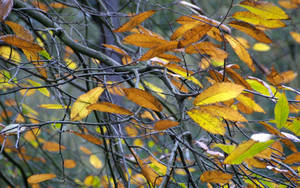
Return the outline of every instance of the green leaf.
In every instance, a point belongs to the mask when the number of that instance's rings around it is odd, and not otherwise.
[[[43,57],[48,60],[51,60],[52,59],[48,52],[45,50],[43,50],[38,53]]]
[[[279,129],[285,126],[288,116],[289,112],[289,108],[287,99],[284,93],[280,95],[280,97],[275,106],[274,113],[275,118],[274,118],[278,129]]]

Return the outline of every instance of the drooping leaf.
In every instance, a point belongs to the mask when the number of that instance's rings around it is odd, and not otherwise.
[[[194,101],[194,105],[203,105],[210,104],[218,102],[222,102],[227,100],[232,99],[238,96],[244,89],[244,87],[240,85],[232,83],[226,82],[221,82],[213,85],[205,90],[196,97]]]
[[[151,94],[147,92],[140,89],[134,88],[133,88],[122,89],[125,93],[127,98],[137,104],[143,107],[148,108],[152,110],[160,112],[163,108],[161,103]]]
[[[86,117],[92,110],[87,109],[88,106],[97,102],[99,97],[102,93],[105,90],[101,87],[97,87],[95,88],[80,96],[79,96],[73,105],[71,109],[71,120],[73,121],[77,121],[82,119]]]
[[[61,149],[62,150],[66,149],[65,146],[59,144],[55,142],[44,142],[42,147],[44,151],[45,150],[52,152],[57,152]]]
[[[148,10],[150,11],[143,12],[134,16],[127,22],[118,28],[119,29],[114,30],[114,32],[122,32],[129,31],[133,28],[138,25],[151,16],[157,11],[153,10]]]
[[[31,184],[36,183],[38,183],[43,182],[54,178],[57,176],[54,174],[35,174],[31,176],[27,179],[27,182]]]
[[[220,119],[205,111],[200,109],[193,109],[187,112],[187,114],[201,127],[205,130],[213,134],[217,134],[224,135],[226,130]]]
[[[286,128],[295,134],[295,135],[300,136],[300,117],[296,118],[295,118],[292,123],[286,125],[288,126],[284,127]]]
[[[251,12],[265,19],[289,19],[288,15],[280,8],[273,4],[273,3],[265,1],[258,1],[244,0],[238,5],[247,9]]]
[[[272,43],[272,41],[263,31],[258,29],[252,25],[248,23],[239,21],[233,21],[229,23],[230,26],[243,32],[247,34],[252,37],[258,41],[265,43]]]
[[[254,65],[251,57],[247,50],[245,49],[243,45],[242,45],[233,37],[227,34],[226,33],[225,38],[231,46],[232,47],[234,51],[241,60],[246,63],[249,68],[254,72],[255,72],[255,67]]]
[[[245,160],[251,158],[257,154],[264,150],[276,141],[272,140],[269,140],[265,142],[258,142],[251,139],[249,140],[244,142],[239,145],[229,156],[225,158],[224,163],[225,164],[240,164]]]
[[[75,131],[70,130],[68,131],[86,140],[91,143],[98,145],[102,145],[102,141],[101,139],[96,137],[92,135],[80,133]]]
[[[179,123],[177,121],[167,120],[159,120],[161,121],[157,121],[154,126],[155,131],[156,130],[160,130],[158,131],[162,130],[165,130],[169,128],[177,126]]]
[[[10,47],[6,46],[0,46],[0,57],[1,55],[4,59],[13,61],[17,63],[20,63],[21,61],[21,57],[19,53],[14,49]]]
[[[296,72],[292,71],[286,71],[281,73],[277,72],[277,71],[274,67],[274,66],[271,67],[271,71],[267,76],[267,78],[268,82],[269,82],[274,85],[279,85],[291,82],[292,81],[296,78],[297,74]]]
[[[185,50],[185,52],[190,54],[195,53],[206,54],[211,56],[212,57],[220,59],[226,59],[228,55],[225,51],[219,48],[218,49],[216,45],[212,44],[214,43],[203,41],[205,42],[197,43],[198,44],[188,46]]]
[[[211,171],[206,171],[200,176],[200,180],[203,182],[211,183],[215,183],[224,184],[229,183],[229,182],[233,177],[233,175],[231,174],[225,173],[219,170],[209,170]]]
[[[272,29],[284,27],[286,26],[286,24],[280,20],[268,20],[254,14],[250,12],[244,11],[240,11],[242,12],[235,12],[232,16],[233,18],[249,23],[254,25],[261,26]]]
[[[179,46],[182,47],[184,47],[192,43],[199,41],[212,27],[213,26],[203,23],[202,23],[195,26],[191,29],[187,31],[183,34],[182,38],[179,42]]]
[[[1,0],[0,3],[0,20],[1,22],[5,20],[6,18],[10,13],[12,9],[13,5],[13,0]]]
[[[99,102],[101,103],[92,104],[87,107],[87,109],[91,110],[95,110],[103,112],[113,113],[125,115],[130,115],[134,114],[130,111],[118,105],[107,102]]]
[[[277,128],[280,129],[285,126],[289,113],[289,111],[288,102],[285,94],[283,93],[278,100],[275,106],[274,111],[274,117],[276,124]]]
[[[236,121],[247,122],[247,119],[243,116],[237,111],[232,108],[228,107],[219,106],[213,105],[210,105],[206,106],[202,106],[201,109],[207,112],[216,116],[218,116],[231,121]]]
[[[98,168],[102,168],[103,165],[100,159],[94,154],[92,154],[89,159],[90,164],[95,168],[100,169]]]
[[[145,61],[157,56],[164,53],[178,48],[178,41],[168,41],[166,42],[161,44],[153,48],[152,48],[145,53],[139,60],[140,61]]]
[[[251,98],[244,95],[239,95],[236,99],[241,103],[247,107],[251,109],[256,112],[258,112],[265,113],[264,109],[260,106],[252,99]]]

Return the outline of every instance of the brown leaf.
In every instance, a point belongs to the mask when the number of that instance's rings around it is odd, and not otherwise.
[[[134,45],[140,47],[149,48],[153,48],[158,46],[164,44],[168,43],[168,41],[158,37],[152,35],[146,34],[134,33],[124,38],[123,41],[125,44],[129,44]]]
[[[267,78],[268,82],[269,82],[274,85],[279,85],[291,82],[292,81],[296,78],[297,74],[296,72],[292,71],[287,71],[280,73],[278,73],[276,69],[275,69],[273,65],[271,68],[271,73],[267,75]]]
[[[91,110],[95,110],[103,112],[114,113],[125,115],[130,115],[134,114],[130,111],[122,107],[115,104],[114,104],[107,102],[102,102],[94,104],[88,106],[87,109]]]
[[[94,143],[92,144],[100,145],[102,144],[102,140],[92,135],[83,134],[75,131],[70,130],[69,132],[70,132],[88,141],[89,142]]]
[[[179,42],[179,46],[182,47],[184,47],[192,43],[199,41],[212,27],[213,26],[209,26],[211,25],[201,23],[195,26],[191,29],[187,31],[184,33],[182,38]]]
[[[168,42],[160,44],[159,46],[152,48],[145,53],[139,60],[139,61],[143,61],[147,60],[164,53],[168,51],[173,50],[177,48],[178,48],[178,41],[168,41]]]
[[[125,93],[127,98],[137,104],[143,107],[148,108],[152,110],[160,112],[163,108],[162,104],[151,94],[148,92],[144,91],[140,89],[134,88],[128,88],[123,90]]]
[[[260,30],[248,23],[239,21],[233,21],[229,23],[230,26],[243,32],[247,34],[252,37],[258,41],[266,43],[272,43],[272,40],[261,30]]]
[[[229,183],[229,182],[233,177],[233,175],[231,174],[225,173],[219,170],[212,170],[210,171],[206,171],[200,176],[200,180],[203,182],[213,183],[217,183],[222,184]]]
[[[26,29],[21,25],[11,21],[5,21],[5,24],[9,26],[14,32],[17,36],[25,40],[33,42],[34,38],[30,32],[30,31]]]
[[[297,153],[294,153],[288,156],[287,157],[283,162],[287,164],[299,163],[300,161],[300,152],[295,152]]]
[[[6,18],[10,13],[12,9],[13,5],[13,0],[1,0],[0,3],[0,21],[4,21]]]
[[[114,32],[122,32],[129,31],[133,28],[138,25],[151,16],[157,11],[154,10],[150,10],[136,15],[134,16],[127,22],[118,28],[119,29],[114,30]]]
[[[219,48],[217,48],[217,46],[210,42],[205,41],[203,42],[188,46],[185,50],[185,52],[190,54],[197,53],[210,55],[212,58],[225,59],[227,58],[228,54],[223,50]]]
[[[31,184],[36,183],[38,183],[48,180],[55,178],[57,176],[54,174],[37,174],[30,176],[27,180],[27,182]]]
[[[235,38],[227,34],[225,34],[225,38],[231,46],[240,59],[247,64],[248,67],[254,72],[255,72],[255,67],[253,63],[252,59],[250,55],[243,45],[238,42]]]
[[[154,129],[159,131],[161,130],[165,130],[169,128],[177,126],[179,123],[177,121],[167,120],[159,120],[161,121],[157,121],[154,126]]]
[[[20,48],[24,51],[25,50],[29,52],[36,53],[37,53],[43,50],[44,49],[37,44],[33,42],[25,40],[21,38],[16,36],[17,35],[3,35],[5,36],[1,36],[0,39],[1,39],[8,44],[9,44],[18,48]]]

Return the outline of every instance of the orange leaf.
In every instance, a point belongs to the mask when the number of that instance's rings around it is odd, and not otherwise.
[[[206,171],[200,176],[200,180],[203,182],[213,183],[217,183],[222,184],[229,183],[229,182],[233,177],[233,175],[231,174],[225,173],[219,170],[212,170],[210,171]]]
[[[296,78],[297,74],[296,72],[291,71],[287,71],[280,73],[279,74],[273,66],[271,68],[271,73],[267,75],[267,79],[271,84],[275,85],[279,85],[291,82],[292,81]]]
[[[294,40],[298,43],[300,43],[300,33],[294,32],[290,32],[290,34]]]
[[[287,9],[293,9],[298,8],[298,4],[290,0],[279,0],[278,3],[279,5]]]
[[[55,142],[45,142],[44,144],[43,142],[43,147],[41,147],[45,150],[52,152],[57,152],[61,149],[62,150],[66,149],[65,146],[59,144]]]
[[[299,163],[300,161],[300,152],[295,152],[297,153],[294,153],[288,156],[283,162],[287,164]]]
[[[29,41],[33,41],[34,39],[34,38],[30,32],[22,26],[21,25],[14,22],[9,21],[5,21],[5,24],[9,26],[14,32],[17,36],[25,40]]]
[[[27,182],[31,184],[34,183],[38,183],[48,180],[55,178],[57,176],[54,174],[37,174],[30,176],[27,180]]]
[[[78,136],[79,136],[84,139],[87,140],[87,141],[97,145],[101,145],[102,144],[102,140],[101,140],[98,138],[92,135],[83,134],[75,131],[69,130],[69,132],[70,132]]]
[[[289,19],[288,15],[280,8],[273,4],[274,3],[264,1],[260,1],[244,0],[239,5],[247,9],[251,12],[265,19]]]
[[[280,20],[268,20],[254,14],[250,12],[243,11],[241,12],[237,12],[232,15],[233,18],[249,23],[255,25],[261,26],[272,29],[284,27],[286,26],[286,24]]]
[[[168,42],[160,44],[159,46],[152,48],[145,53],[139,60],[140,61],[145,61],[159,55],[171,50],[173,50],[177,48],[178,48],[178,41],[168,41]]]
[[[74,160],[70,159],[66,159],[65,161],[64,159],[64,167],[67,168],[72,168],[76,167],[76,162]]]
[[[113,31],[115,32],[122,32],[129,31],[133,28],[138,25],[151,16],[156,12],[155,10],[152,10],[148,11],[138,14],[134,16],[127,22],[117,29]]]
[[[218,49],[216,45],[212,44],[214,43],[203,41],[205,42],[198,43],[194,45],[191,45],[185,49],[185,52],[190,54],[195,53],[205,54],[209,55],[214,58],[222,59],[226,59],[228,55],[225,51],[219,48]]]
[[[103,46],[112,50],[122,55],[126,55],[124,56],[128,55],[127,52],[115,45],[107,44],[102,44]]]
[[[162,104],[151,94],[147,92],[140,89],[134,88],[128,88],[123,90],[125,93],[127,98],[137,104],[143,107],[148,108],[152,110],[160,112],[163,108]]]
[[[253,63],[252,59],[248,52],[242,44],[233,37],[227,34],[225,34],[225,38],[229,43],[235,52],[242,61],[245,62],[252,71],[255,72],[255,67]]]
[[[165,130],[169,128],[177,126],[179,123],[177,121],[165,120],[162,120],[158,121],[155,123],[154,128],[156,130],[160,130],[158,131],[162,130]]]
[[[17,35],[3,35],[5,36],[1,36],[0,39],[1,39],[5,42],[11,45],[33,53],[37,53],[44,49],[37,44],[33,42],[28,41],[16,36]]]
[[[243,32],[247,34],[252,37],[258,41],[266,43],[272,43],[272,40],[261,30],[260,30],[248,23],[239,21],[233,21],[229,23],[230,26]]]
[[[201,23],[195,26],[191,29],[187,31],[184,33],[182,38],[179,43],[180,48],[181,47],[184,47],[192,43],[199,41],[212,27],[213,26],[209,26],[211,25]]]
[[[163,44],[168,43],[168,41],[158,37],[151,35],[147,34],[135,33],[124,38],[123,41],[125,44],[129,44],[134,45],[139,47],[150,48],[156,47]]]
[[[95,110],[103,112],[114,113],[125,115],[130,115],[134,114],[130,111],[122,107],[115,104],[114,104],[107,102],[102,102],[94,104],[93,104],[87,107],[87,109],[91,110]]]

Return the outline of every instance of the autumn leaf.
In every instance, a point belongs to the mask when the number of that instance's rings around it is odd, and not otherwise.
[[[226,130],[220,118],[218,118],[210,113],[207,112],[201,109],[193,109],[187,112],[187,114],[201,127],[205,130],[209,132],[209,133],[216,134],[224,135]]]
[[[225,164],[240,164],[246,159],[252,158],[254,156],[264,150],[275,142],[274,140],[270,140],[262,142],[259,142],[252,139],[249,140],[244,142],[239,145],[238,146],[229,156],[225,158],[224,163]]]
[[[67,168],[72,169],[70,168],[75,168],[76,166],[76,162],[74,160],[70,159],[65,159],[64,162],[64,167]]]
[[[250,12],[244,11],[240,11],[242,12],[235,12],[232,16],[233,18],[249,23],[254,25],[261,26],[272,29],[284,27],[286,27],[286,24],[280,20],[268,20],[254,14]]]
[[[300,152],[295,152],[297,153],[292,153],[291,155],[287,156],[287,157],[283,162],[287,164],[299,163],[300,161]]]
[[[249,97],[246,96],[242,94],[243,95],[239,95],[236,99],[237,100],[244,105],[254,111],[257,112],[265,113],[265,112],[261,106],[257,104],[254,100]]]
[[[91,165],[95,168],[100,169],[98,168],[102,168],[103,165],[101,161],[96,155],[92,154],[93,155],[90,155],[89,161]]]
[[[252,48],[254,49],[252,50],[263,52],[269,51],[270,50],[270,46],[266,44],[262,43],[255,43]]]
[[[167,120],[159,120],[161,121],[157,121],[154,126],[154,130],[159,130],[157,131],[164,130],[165,130],[169,128],[177,126],[179,123],[177,121]]]
[[[84,139],[89,142],[97,145],[101,145],[103,143],[101,139],[89,134],[85,134],[70,130],[68,132],[72,133]]]
[[[289,111],[288,102],[285,94],[283,93],[282,93],[275,106],[274,111],[275,120],[277,128],[279,129],[285,126],[289,113]]]
[[[33,42],[34,38],[30,32],[30,31],[26,29],[22,26],[21,25],[11,21],[5,21],[5,24],[9,26],[14,32],[17,36],[25,40]]]
[[[219,170],[209,170],[211,171],[206,171],[200,176],[200,180],[203,182],[211,183],[215,183],[224,184],[229,183],[229,182],[233,177],[233,175],[231,174],[225,173]]]
[[[233,37],[227,34],[226,33],[225,38],[231,46],[232,47],[234,51],[241,60],[246,63],[249,68],[254,72],[255,72],[255,67],[253,63],[252,59],[250,55],[243,45],[242,45]]]
[[[123,41],[125,44],[129,44],[134,45],[140,47],[149,48],[153,48],[158,46],[164,44],[168,43],[168,41],[153,35],[138,33],[134,33],[124,38]]]
[[[205,90],[196,97],[194,101],[194,105],[198,106],[199,105],[203,105],[210,104],[218,102],[222,102],[227,100],[232,99],[238,96],[244,89],[244,87],[240,85],[232,83],[226,82],[219,82],[221,83],[217,83],[210,87]]]
[[[66,149],[65,146],[59,144],[55,142],[47,142],[43,143],[43,147],[42,145],[43,150],[46,150],[52,152],[57,152],[61,149],[62,150]]]
[[[274,67],[274,66],[271,67],[271,71],[267,76],[267,81],[274,85],[279,85],[291,82],[292,81],[296,78],[297,75],[298,74],[293,71],[286,71],[281,73],[277,72],[277,71]]]
[[[199,40],[213,27],[209,25],[204,23],[202,23],[195,26],[191,29],[187,31],[183,34],[182,38],[179,42],[179,46],[181,47],[184,47],[192,43],[199,41]]]
[[[1,22],[5,20],[6,18],[10,13],[12,9],[13,5],[13,0],[1,0],[0,5],[0,11],[1,9],[0,16],[0,20]]]
[[[228,107],[219,106],[213,105],[209,105],[207,106],[203,106],[202,105],[201,110],[208,112],[213,115],[218,116],[231,121],[236,121],[247,122],[247,119],[243,116],[237,111],[232,108]]]
[[[140,89],[134,88],[128,88],[123,90],[125,93],[127,98],[133,102],[143,107],[148,108],[152,110],[160,112],[163,108],[161,103],[151,94],[147,92]]]
[[[66,107],[60,104],[42,104],[38,106],[41,108],[50,109],[65,109]]]
[[[71,120],[73,121],[77,121],[82,119],[86,117],[92,110],[87,109],[88,106],[97,102],[99,97],[102,93],[105,90],[101,87],[97,87],[93,89],[84,94],[83,94],[77,98],[77,99],[74,103],[71,109]]]
[[[30,79],[27,79],[27,83],[28,81],[32,86],[36,87],[40,87],[42,88],[38,88],[37,90],[44,95],[48,97],[50,97],[50,93],[46,87],[41,87],[43,85],[39,83]]]
[[[154,10],[150,10],[136,15],[134,16],[127,22],[118,28],[119,29],[114,30],[114,32],[122,32],[129,31],[133,28],[138,25],[151,16],[157,11]]]
[[[54,174],[37,174],[30,176],[27,180],[27,182],[31,184],[36,183],[44,182],[44,181],[52,179],[56,177],[56,175]]]
[[[290,34],[294,40],[298,43],[300,43],[300,33],[296,32],[290,32]]]
[[[37,44],[33,42],[25,40],[24,39],[19,37],[15,35],[4,35],[0,37],[0,39],[7,43],[11,45],[19,48],[23,50],[23,51],[25,50],[29,52],[36,53],[37,53],[43,50],[44,49]]]
[[[210,55],[211,57],[221,59],[226,59],[228,55],[225,51],[219,48],[218,49],[216,45],[212,44],[214,43],[203,41],[205,42],[196,43],[198,44],[188,46],[185,50],[185,52],[190,54],[197,53]]]
[[[239,21],[233,21],[229,23],[230,26],[243,32],[247,34],[252,37],[258,41],[265,43],[272,43],[272,41],[263,31],[258,29],[252,25],[248,23]]]
[[[178,41],[168,41],[166,42],[161,44],[157,46],[152,48],[145,53],[139,60],[140,61],[145,61],[157,56],[164,53],[178,48]]]
[[[1,55],[4,59],[16,62],[16,63],[20,63],[21,61],[21,57],[19,53],[14,49],[10,47],[6,46],[0,46],[0,57]]]
[[[130,115],[134,114],[130,111],[122,107],[115,104],[114,104],[107,102],[102,102],[94,104],[88,106],[87,109],[90,110],[95,110],[103,112],[114,113],[124,115]]]
[[[256,1],[244,0],[238,5],[247,9],[251,12],[265,19],[289,19],[288,15],[280,8],[273,4],[273,3],[265,1]]]

